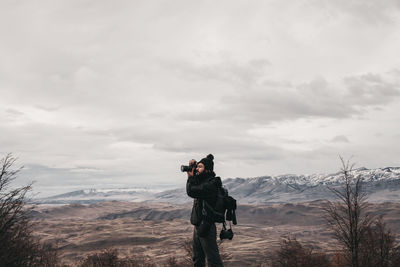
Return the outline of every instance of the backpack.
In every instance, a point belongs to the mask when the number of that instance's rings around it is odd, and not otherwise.
[[[213,221],[219,223],[224,223],[224,225],[226,221],[231,221],[235,225],[237,224],[236,215],[236,209],[237,207],[236,200],[232,197],[228,195],[228,190],[222,186],[222,183],[220,177],[215,177],[217,180],[217,195],[216,200],[215,207],[211,207],[206,201],[203,201],[203,208],[205,204],[208,210],[210,210],[212,214]]]

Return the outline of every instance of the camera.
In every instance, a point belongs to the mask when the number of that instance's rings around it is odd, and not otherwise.
[[[185,165],[181,165],[181,171],[184,172],[191,172],[191,171],[196,169],[197,167],[197,163],[195,163],[195,164],[187,166]]]
[[[226,239],[232,240],[232,239],[234,235],[233,231],[231,230],[233,229],[227,229],[229,230],[223,229],[222,229],[220,233],[220,238],[221,240]]]

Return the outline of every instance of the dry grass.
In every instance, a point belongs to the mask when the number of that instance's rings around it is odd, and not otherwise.
[[[192,239],[193,227],[181,209],[190,210],[190,205],[182,205],[131,203],[110,202],[94,205],[77,205],[57,207],[39,207],[37,216],[40,222],[34,232],[45,241],[49,241],[58,244],[60,257],[63,263],[72,265],[83,260],[89,255],[101,252],[107,249],[117,249],[121,258],[137,256],[147,257],[159,265],[173,266],[174,260],[183,266],[190,263],[188,240]],[[331,254],[335,252],[331,235],[321,217],[321,202],[297,204],[276,204],[260,206],[245,205],[238,208],[238,215],[239,225],[233,227],[235,235],[232,241],[226,240],[220,246],[221,253],[230,266],[257,266],[267,258],[268,252],[277,250],[280,246],[281,237],[291,235],[307,246],[313,246],[316,251],[323,250]],[[399,233],[400,211],[400,203],[385,203],[373,206],[375,210],[380,214],[384,213],[388,225],[394,233]],[[115,216],[111,219],[99,219],[110,214],[129,214],[125,216]],[[162,220],[158,219],[161,212],[165,213]],[[183,214],[180,219],[176,211]],[[168,216],[178,217],[170,220]],[[222,225],[216,225],[220,231]]]

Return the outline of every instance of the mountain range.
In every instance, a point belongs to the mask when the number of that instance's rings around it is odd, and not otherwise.
[[[323,199],[332,200],[336,199],[331,189],[342,189],[344,182],[344,175],[340,172],[330,174],[322,174],[300,175],[289,174],[274,176],[266,176],[251,178],[230,178],[223,180],[223,185],[229,192],[239,203],[246,204],[285,203],[305,202]],[[110,201],[153,202],[166,202],[174,204],[181,204],[193,201],[187,196],[184,185],[180,188],[162,191],[141,188],[125,189],[98,189],[80,190],[54,196],[32,200],[37,204],[69,204],[73,203],[88,204]],[[352,171],[353,177],[360,177],[362,182],[362,188],[367,194],[369,202],[397,202],[400,198],[400,167],[388,167],[375,169],[359,168]]]

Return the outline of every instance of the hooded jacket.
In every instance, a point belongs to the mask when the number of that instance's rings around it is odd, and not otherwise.
[[[210,173],[205,173],[204,175],[196,176],[189,176],[187,180],[186,189],[188,196],[194,198],[193,206],[190,220],[191,224],[198,226],[204,218],[213,223],[213,218],[209,216],[203,216],[203,200],[207,202],[211,207],[215,206],[216,199],[217,197],[218,183],[220,183],[220,179],[216,179],[214,171]],[[213,213],[211,212],[207,212],[207,207],[206,205],[205,210],[208,215]]]

